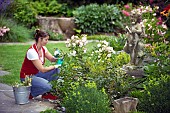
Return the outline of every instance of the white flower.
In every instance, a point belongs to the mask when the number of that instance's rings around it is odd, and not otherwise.
[[[146,10],[149,10],[149,6],[146,6]]]
[[[156,9],[159,9],[159,6],[155,6]]]
[[[100,54],[98,57],[99,58],[101,58]]]
[[[79,47],[83,47],[83,43],[81,42],[79,42]]]
[[[106,47],[105,50],[109,52],[113,52],[113,47]]]
[[[87,40],[87,38],[86,37],[82,37],[82,42],[86,42]]]
[[[60,78],[56,81],[61,82],[62,82],[63,84],[64,80]]]
[[[97,43],[97,47],[101,47],[101,46],[100,42],[98,45]]]
[[[72,43],[73,47],[77,46],[76,45],[76,43]]]
[[[71,38],[71,40],[74,40],[74,34]]]
[[[66,43],[70,43],[70,39],[67,39]]]
[[[80,38],[78,36],[74,36],[75,40],[76,39]]]
[[[102,52],[102,49],[100,47],[99,52]]]
[[[154,13],[153,16],[156,16],[156,13]]]
[[[113,50],[112,53],[115,54],[116,54],[116,51]]]
[[[76,51],[73,50],[73,52],[70,52],[71,57],[72,56],[76,56]]]
[[[105,39],[103,42],[107,47],[109,44]]]
[[[148,21],[149,20],[145,19],[143,21],[144,23]]]
[[[98,53],[100,51],[96,50],[95,53]]]
[[[111,54],[109,54],[106,56],[110,58],[111,56]]]
[[[76,40],[75,42],[77,45],[80,41],[81,40]]]
[[[150,30],[152,29],[152,26],[151,26],[147,29]]]
[[[85,54],[87,51],[87,49],[85,47],[83,51],[84,51]]]
[[[167,29],[167,26],[164,24],[162,24],[162,27],[165,29]]]
[[[89,42],[87,41],[85,41],[84,44],[84,46]]]

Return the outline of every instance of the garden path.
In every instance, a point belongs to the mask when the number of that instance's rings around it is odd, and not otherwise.
[[[1,94],[0,99],[0,113],[41,113],[39,112],[44,111],[48,108],[53,108],[55,104],[51,103],[48,101],[42,101],[41,102],[40,97],[35,98],[37,99],[31,100],[30,101],[30,102],[26,104],[22,105],[15,104],[14,94],[11,86],[4,84],[0,83],[0,96]]]

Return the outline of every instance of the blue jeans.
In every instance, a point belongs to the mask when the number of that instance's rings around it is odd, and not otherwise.
[[[31,94],[34,98],[35,97],[39,95],[41,95],[45,93],[50,91],[52,89],[52,85],[49,83],[50,81],[58,79],[58,76],[54,76],[52,75],[57,74],[61,71],[57,68],[55,69],[54,69],[48,72],[42,73],[43,72],[39,72],[33,76],[32,75],[32,79],[31,86],[32,84],[31,89]],[[24,81],[24,79],[21,79],[21,81]]]

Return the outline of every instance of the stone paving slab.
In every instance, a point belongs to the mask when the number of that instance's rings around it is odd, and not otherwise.
[[[54,108],[55,104],[51,103],[48,101],[41,101],[41,97],[37,97],[36,99],[32,100],[27,104],[21,105],[15,104],[14,94],[13,93],[12,86],[11,86],[4,84],[0,83],[0,113],[41,113],[39,112],[44,111],[49,108],[50,110],[50,108]]]
[[[8,75],[9,73],[10,72],[4,71],[0,69],[0,76]]]

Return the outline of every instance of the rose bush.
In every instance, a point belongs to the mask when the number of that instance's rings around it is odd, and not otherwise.
[[[97,85],[98,89],[100,89],[105,88],[109,95],[112,97],[113,92],[108,93],[114,88],[116,95],[120,93],[120,95],[122,95],[120,91],[125,91],[124,86],[122,90],[122,85],[117,85],[123,83],[125,87],[127,84],[128,86],[127,81],[126,81],[128,77],[123,71],[123,70],[118,69],[121,68],[125,63],[126,65],[129,61],[129,55],[124,52],[118,52],[113,50],[113,49],[114,48],[109,46],[109,42],[105,41],[93,42],[93,48],[89,50],[86,45],[87,44],[87,40],[86,35],[83,35],[79,36],[72,36],[70,40],[69,38],[66,42],[66,48],[67,46],[70,52],[65,56],[63,66],[62,64],[61,70],[62,70],[59,76],[62,77],[57,81],[53,81],[54,85],[53,85],[55,90],[56,89],[59,95],[65,96],[69,90],[73,90],[70,88],[73,87],[77,82],[81,85],[85,84],[88,81],[94,81]],[[119,93],[116,92],[116,89],[119,89]],[[125,79],[126,83],[124,81]],[[117,80],[119,79],[120,81]]]

